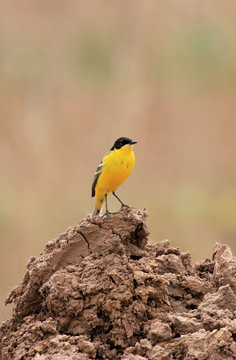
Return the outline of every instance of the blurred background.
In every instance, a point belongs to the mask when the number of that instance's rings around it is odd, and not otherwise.
[[[123,201],[139,209],[147,208],[149,215],[150,240],[157,241],[169,238],[172,246],[177,246],[183,251],[190,251],[194,262],[211,256],[215,241],[228,243],[235,252],[236,220],[236,137],[236,6],[235,1],[136,1],[77,1],[11,1],[0,2],[0,228],[0,322],[7,317],[12,308],[3,306],[6,296],[22,278],[30,255],[38,256],[47,242],[88,214],[92,210],[91,188],[94,172],[103,156],[119,136],[129,136],[139,142],[135,146],[136,166],[130,178],[117,192]],[[114,199],[109,199],[110,209],[115,211],[120,204]]]

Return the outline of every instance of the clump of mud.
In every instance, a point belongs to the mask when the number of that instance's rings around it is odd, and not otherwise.
[[[142,360],[194,359],[231,360],[236,359],[236,277],[236,260],[227,246],[218,244],[214,247],[213,260],[206,260],[193,265],[190,253],[183,253],[177,248],[170,247],[168,239],[154,244],[147,241],[149,232],[145,222],[146,212],[125,209],[107,218],[86,218],[77,225],[70,228],[56,239],[48,243],[39,258],[32,257],[27,266],[27,271],[22,281],[9,296],[5,303],[14,302],[14,310],[9,319],[4,322],[0,330],[0,359],[76,360],[103,359]]]

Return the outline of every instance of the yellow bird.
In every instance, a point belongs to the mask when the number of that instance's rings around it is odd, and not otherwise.
[[[121,209],[126,205],[118,197],[115,193],[115,191],[118,187],[124,183],[131,173],[134,167],[135,163],[135,156],[133,150],[133,145],[137,143],[137,142],[127,137],[122,137],[117,139],[111,149],[104,157],[97,169],[94,178],[92,185],[92,197],[96,196],[95,197],[95,202],[94,207],[92,211],[91,217],[98,215],[103,206],[105,200],[106,206],[106,211],[104,215],[109,215],[110,213],[107,206],[107,198],[108,194],[112,192],[121,204]]]

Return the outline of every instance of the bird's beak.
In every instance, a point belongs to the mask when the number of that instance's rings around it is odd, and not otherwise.
[[[133,145],[137,143],[137,141],[133,140],[132,140],[130,144]]]

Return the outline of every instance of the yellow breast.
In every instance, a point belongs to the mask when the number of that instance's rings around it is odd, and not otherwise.
[[[132,149],[132,146],[125,146],[120,149],[116,149],[107,154],[104,159],[103,164],[104,162],[104,167],[102,172],[98,179],[95,189],[95,193],[105,193],[109,194],[111,192],[115,191],[118,187],[124,183],[131,173],[134,167],[135,163],[135,156]]]

